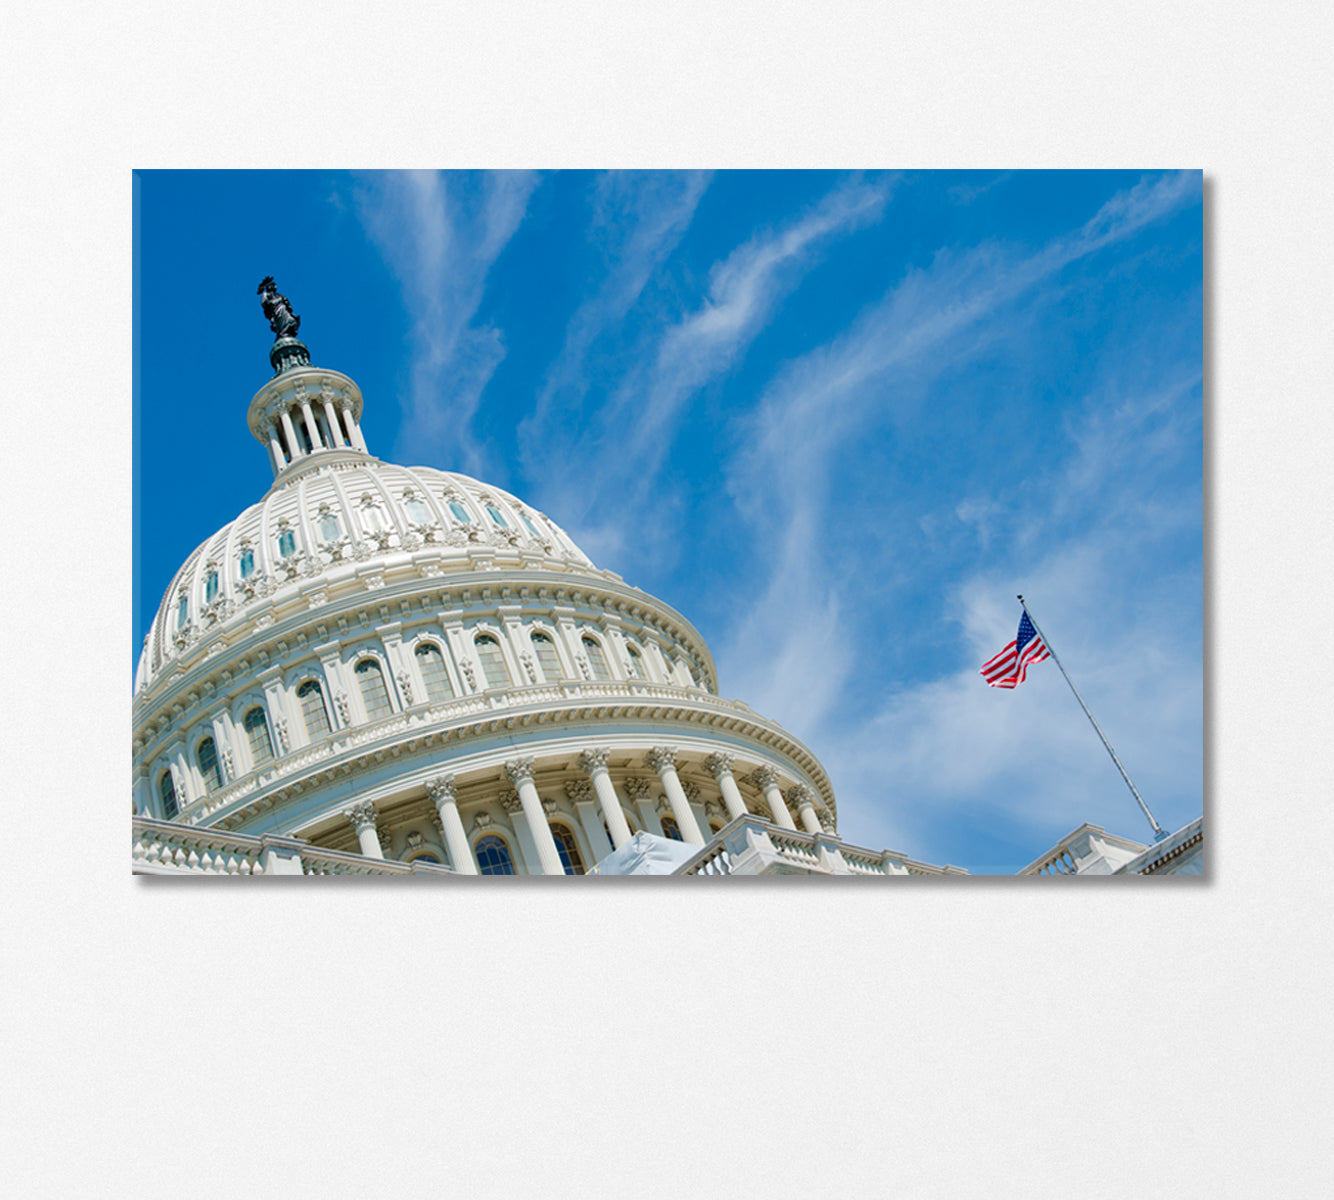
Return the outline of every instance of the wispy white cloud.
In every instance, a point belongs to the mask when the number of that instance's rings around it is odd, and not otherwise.
[[[588,238],[605,263],[605,273],[595,292],[581,303],[569,321],[562,350],[551,367],[531,415],[520,426],[520,445],[530,468],[550,455],[552,446],[567,437],[572,424],[578,423],[590,385],[587,360],[590,351],[604,334],[617,330],[641,295],[650,278],[679,244],[712,177],[706,171],[666,172],[613,171],[599,177],[593,194],[593,216]]]
[[[566,467],[572,459],[585,469],[572,472],[567,469],[547,480],[548,505],[566,511],[582,543],[592,556],[621,554],[628,548],[622,539],[627,528],[636,528],[638,553],[658,553],[675,539],[670,519],[674,502],[663,478],[663,464],[684,412],[705,387],[734,368],[782,302],[812,266],[820,245],[879,219],[891,188],[887,180],[870,183],[857,179],[839,186],[808,212],[779,229],[764,231],[736,248],[709,271],[707,293],[693,309],[656,331],[638,352],[639,359],[595,415],[590,414],[584,435],[557,457]],[[642,536],[647,528],[658,531],[657,539]],[[651,504],[653,521],[644,520]]]
[[[1199,197],[1197,173],[1150,179],[1109,201],[1086,225],[1023,257],[995,245],[939,255],[930,267],[900,280],[844,334],[779,371],[765,392],[743,453],[731,464],[729,487],[763,554],[761,584],[717,651],[722,684],[817,745],[839,788],[863,798],[856,811],[876,814],[888,842],[911,829],[890,827],[880,802],[887,777],[931,803],[953,794],[956,776],[976,788],[978,771],[1002,781],[1011,757],[973,749],[966,731],[995,694],[978,684],[975,664],[879,703],[887,682],[864,675],[866,663],[885,659],[847,649],[893,635],[882,614],[867,610],[866,595],[882,594],[905,569],[902,540],[891,533],[857,539],[846,531],[862,517],[856,497],[843,496],[838,472],[851,442],[875,429],[882,439],[910,420],[933,378],[1007,333],[1006,313],[1071,263],[1125,239]],[[985,538],[1026,538],[1029,583],[1050,578],[1060,594],[1094,595],[1115,573],[1113,561],[1129,540],[1153,536],[1155,515],[1164,536],[1183,521],[1180,496],[1154,514],[1154,497],[1138,494],[1127,466],[1133,456],[1171,456],[1198,434],[1198,375],[1187,370],[1165,389],[1129,392],[1120,404],[1092,403],[1069,431],[1075,452],[1041,488],[1028,481],[1025,494],[942,497],[945,521],[972,522]],[[1170,623],[1159,630],[1109,631],[1090,676],[1127,695],[1147,685],[1144,671],[1126,671],[1123,653],[1137,643],[1140,664],[1151,658],[1165,667],[1157,685],[1169,710],[1172,696],[1196,699],[1176,706],[1183,722],[1198,721],[1199,659]],[[1014,623],[1014,581],[980,576],[957,585],[951,607],[981,661],[996,650],[995,631]],[[1044,525],[1060,518],[1073,493],[1105,508],[1077,548],[1054,555],[1042,552]],[[1153,732],[1155,746],[1182,746],[1180,724]],[[1021,732],[993,719],[976,723],[992,740]],[[1055,803],[1060,785],[1054,793],[1031,801],[1036,811]],[[875,520],[887,520],[887,506],[875,506]],[[1078,786],[1094,786],[1092,776],[1080,774]],[[1074,588],[1082,569],[1088,591]],[[1198,781],[1198,761],[1184,773]],[[1052,781],[1073,778],[1056,769]]]
[[[405,305],[413,320],[411,377],[394,456],[412,461],[459,461],[467,472],[480,473],[485,465],[470,426],[483,390],[505,354],[501,330],[473,323],[484,293],[487,274],[517,228],[539,177],[530,172],[493,172],[467,187],[437,171],[372,173],[360,178],[353,197],[358,220],[402,286]]]

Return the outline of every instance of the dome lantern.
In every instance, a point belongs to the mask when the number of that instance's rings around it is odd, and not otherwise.
[[[267,448],[276,479],[297,468],[328,460],[333,455],[359,459],[370,456],[359,424],[363,401],[357,384],[339,372],[312,367],[308,348],[297,337],[301,319],[287,298],[278,291],[273,276],[266,276],[257,289],[264,313],[276,337],[269,356],[275,375],[252,399],[247,420],[253,436]]]

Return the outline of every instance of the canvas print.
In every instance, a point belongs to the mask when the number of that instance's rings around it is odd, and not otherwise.
[[[132,870],[139,875],[722,876],[928,877],[1200,875],[1203,871],[1203,180],[1191,171],[135,172],[135,543]]]

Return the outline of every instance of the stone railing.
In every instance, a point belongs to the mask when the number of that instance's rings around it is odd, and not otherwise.
[[[440,865],[417,862],[410,864],[317,848],[297,838],[238,834],[136,816],[132,824],[132,869],[134,874],[283,875],[456,875],[452,869]]]
[[[1018,872],[1020,876],[1093,875],[1110,875],[1147,849],[1142,843],[1107,833],[1102,827],[1085,823],[1069,833],[1047,852]]]
[[[967,876],[960,868],[931,866],[887,851],[880,853],[851,845],[830,834],[814,834],[780,828],[751,813],[733,820],[708,844],[674,873],[678,875],[746,875],[801,874],[871,876],[883,877],[898,875]]]

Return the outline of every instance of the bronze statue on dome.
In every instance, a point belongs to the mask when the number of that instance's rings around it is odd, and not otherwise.
[[[299,330],[301,320],[300,316],[294,313],[289,300],[278,292],[273,276],[265,276],[256,292],[260,296],[264,314],[277,338],[291,337],[295,338]]]

